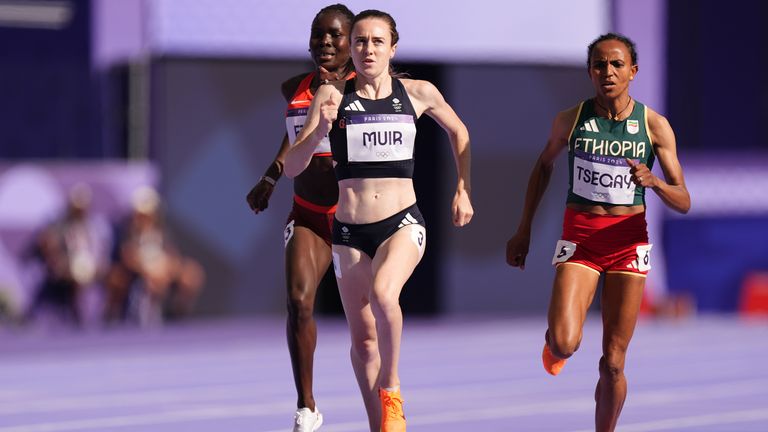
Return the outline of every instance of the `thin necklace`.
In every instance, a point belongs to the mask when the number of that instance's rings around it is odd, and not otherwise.
[[[632,101],[631,95],[625,107],[614,115],[612,117],[609,110],[601,104],[600,103],[597,98],[594,99],[595,103],[607,113],[608,118],[615,121],[619,121],[619,118],[620,114],[624,112],[629,106]]]

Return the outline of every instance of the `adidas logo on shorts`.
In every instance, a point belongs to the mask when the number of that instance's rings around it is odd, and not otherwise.
[[[398,228],[401,228],[405,226],[414,224],[418,224],[418,222],[410,213],[406,213],[405,217],[403,218],[401,222],[398,226]]]

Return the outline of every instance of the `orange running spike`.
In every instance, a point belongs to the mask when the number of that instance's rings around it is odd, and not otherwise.
[[[545,342],[544,348],[542,354],[542,358],[544,369],[550,374],[554,376],[558,375],[562,370],[566,362],[566,359],[561,359],[553,355],[549,348]]]
[[[379,395],[382,406],[382,417],[381,432],[406,432],[406,422],[403,410],[403,400],[399,390],[393,391],[392,392],[379,388]]]

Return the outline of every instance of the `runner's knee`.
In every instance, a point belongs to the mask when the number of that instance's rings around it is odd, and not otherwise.
[[[399,301],[399,298],[392,293],[396,290],[387,288],[378,289],[374,287],[371,297],[371,306],[374,313],[377,317],[385,317],[394,314],[401,313]]]
[[[625,343],[613,343],[609,342],[605,350],[603,357],[608,367],[617,367],[623,370],[623,365],[625,360],[627,348]]]
[[[374,337],[362,337],[353,335],[352,342],[351,354],[358,359],[365,363],[366,363],[378,358],[378,340]]]
[[[560,358],[566,359],[570,357],[578,350],[581,340],[581,334],[574,332],[552,331],[550,329],[549,338],[549,346],[552,353],[556,356]]]
[[[314,306],[314,292],[308,288],[306,284],[292,283],[289,291],[287,305],[289,316],[300,320],[304,319],[308,319],[312,317]]]
[[[599,363],[599,370],[601,378],[608,379],[614,381],[618,379],[623,376],[623,357],[620,362],[616,357],[612,358],[609,356],[601,356]]]

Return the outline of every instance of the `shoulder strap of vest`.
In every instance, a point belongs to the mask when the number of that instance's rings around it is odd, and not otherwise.
[[[650,128],[648,122],[648,110],[647,106],[635,100],[636,104],[638,104],[642,107],[641,120],[643,123],[644,129],[649,141],[650,150],[654,155],[655,153],[653,142],[653,137],[651,134]]]
[[[302,93],[309,90],[312,81],[316,74],[316,71],[312,71],[300,82],[293,96],[294,99],[298,97]]]
[[[406,113],[413,114],[416,120],[415,110],[406,89],[404,85],[399,78],[393,77],[392,78],[393,96],[397,97],[403,105],[405,109],[404,110]]]
[[[393,94],[399,97],[405,95],[406,91],[403,84],[402,83],[399,79],[395,77],[391,77],[392,82]]]
[[[582,101],[579,105],[575,118],[571,127],[571,129],[568,136],[568,144],[570,150],[570,148],[571,142],[573,134],[573,133],[575,129],[579,123],[583,113],[586,101]]]
[[[355,85],[356,79],[350,79],[345,82],[344,90],[342,97],[342,102],[340,106],[340,109],[352,102],[352,98],[354,97],[355,93]]]

